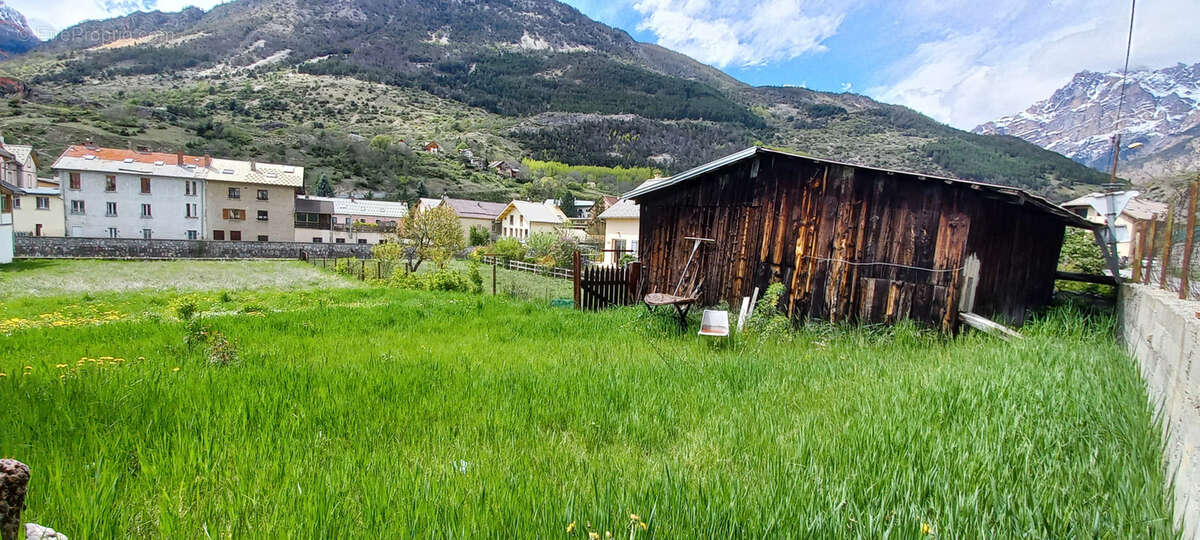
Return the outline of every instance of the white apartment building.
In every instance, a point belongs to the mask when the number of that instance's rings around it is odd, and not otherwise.
[[[70,146],[52,166],[61,188],[65,215],[65,233],[71,237],[119,238],[205,239],[205,184],[206,168],[212,158],[152,152],[145,150],[124,150],[84,146]]]

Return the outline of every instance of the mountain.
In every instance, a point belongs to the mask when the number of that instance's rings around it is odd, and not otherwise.
[[[0,1],[0,57],[6,57],[26,52],[38,44],[40,40],[30,26],[24,15],[15,9],[6,5],[3,1]]]
[[[1121,120],[1122,146],[1120,173],[1136,180],[1145,180],[1159,175],[1200,167],[1200,80],[1200,63],[1189,66],[1181,63],[1167,68],[1130,72],[1126,83],[1125,102]],[[1112,161],[1112,138],[1122,85],[1120,72],[1102,73],[1083,71],[1047,99],[1034,104],[1025,111],[980,125],[974,129],[975,133],[1012,135],[1057,152],[1096,169],[1109,171]],[[1139,147],[1131,149],[1127,146],[1141,142]]]
[[[18,59],[0,63],[0,75],[28,83],[34,93],[17,115],[0,107],[0,130],[26,134],[52,152],[81,138],[252,158],[287,159],[305,164],[313,175],[328,174],[345,189],[365,189],[385,197],[408,193],[417,188],[503,196],[536,182],[503,183],[450,162],[412,154],[409,143],[397,144],[400,153],[373,151],[366,141],[380,135],[400,142],[437,140],[443,148],[467,149],[485,159],[529,158],[608,167],[653,167],[668,175],[755,144],[779,146],[833,159],[1022,186],[1056,198],[1066,198],[1104,180],[1103,175],[1014,137],[977,135],[950,128],[904,107],[880,103],[860,95],[816,92],[800,88],[752,87],[670,49],[638,42],[625,33],[592,20],[571,7],[554,0],[233,0],[206,12],[193,7],[177,13],[141,12],[109,20],[84,22]],[[594,189],[620,191],[628,186],[603,182]],[[569,181],[571,189],[592,189],[579,179]]]

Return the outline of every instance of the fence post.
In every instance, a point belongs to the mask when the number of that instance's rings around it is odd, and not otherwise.
[[[1179,298],[1184,300],[1188,299],[1189,293],[1189,277],[1192,251],[1194,247],[1196,222],[1196,211],[1198,191],[1200,191],[1200,180],[1194,180],[1191,184],[1189,190],[1189,199],[1186,220],[1187,226],[1182,265],[1181,280]]]
[[[1131,280],[1134,283],[1141,283],[1142,269],[1145,240],[1145,224],[1136,224],[1133,236],[1134,243],[1132,252],[1133,262]]]
[[[365,259],[362,259],[360,265],[360,281],[365,281]]]
[[[1151,276],[1153,269],[1153,263],[1156,251],[1155,252],[1157,233],[1158,214],[1152,214],[1150,227],[1149,238],[1145,255],[1146,260],[1146,264],[1143,275],[1145,285],[1151,282]]]
[[[493,296],[496,296],[497,292],[497,259],[495,255],[491,256],[492,268],[492,286]]]
[[[626,301],[628,305],[632,305],[636,303],[637,299],[637,288],[640,281],[641,263],[637,261],[633,261],[627,266],[626,297]]]
[[[581,284],[580,277],[581,268],[580,253],[576,250],[573,255],[573,277],[574,301],[576,309],[582,309],[581,302]]]
[[[1165,290],[1167,286],[1168,272],[1172,252],[1173,238],[1173,225],[1175,205],[1173,204],[1168,206],[1165,240],[1162,254],[1160,258],[1160,262],[1162,269],[1160,280],[1160,288]]]

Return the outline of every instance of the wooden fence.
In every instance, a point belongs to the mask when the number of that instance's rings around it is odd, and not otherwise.
[[[553,267],[514,260],[504,260],[489,256],[482,256],[481,261],[485,264],[490,265],[494,265],[513,270],[521,271],[563,279],[572,279],[574,275],[572,269]]]
[[[1165,215],[1156,215],[1146,222],[1139,223],[1132,232],[1133,243],[1131,282],[1156,285],[1161,289],[1177,292],[1180,299],[1200,299],[1200,257],[1196,255],[1198,229],[1197,201],[1200,196],[1200,179],[1189,183],[1188,190],[1177,192],[1168,198],[1168,210]]]
[[[586,310],[598,310],[617,305],[635,305],[640,299],[641,275],[641,262],[633,262],[623,266],[584,266],[578,252],[574,258],[574,301],[577,309]]]

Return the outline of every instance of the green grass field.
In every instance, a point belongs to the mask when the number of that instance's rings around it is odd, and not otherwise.
[[[887,330],[811,326],[786,339],[715,343],[675,332],[673,322],[634,308],[586,314],[513,298],[394,290],[350,282],[348,286],[189,292],[143,291],[128,302],[94,291],[87,295],[125,308],[119,318],[24,326],[0,332],[0,455],[23,460],[34,472],[23,520],[48,525],[74,538],[493,537],[586,538],[589,531],[623,538],[804,537],[1081,537],[1172,537],[1171,509],[1161,470],[1159,436],[1136,367],[1112,337],[1111,321],[1060,310],[1022,329],[1028,339],[1012,344],[974,333],[948,339],[905,326]],[[203,344],[188,346],[186,326],[171,314],[187,300],[201,305],[202,323],[236,343],[237,361],[215,365]],[[63,309],[64,296],[13,296],[25,317]],[[35,280],[45,268],[30,266],[4,277]]]

